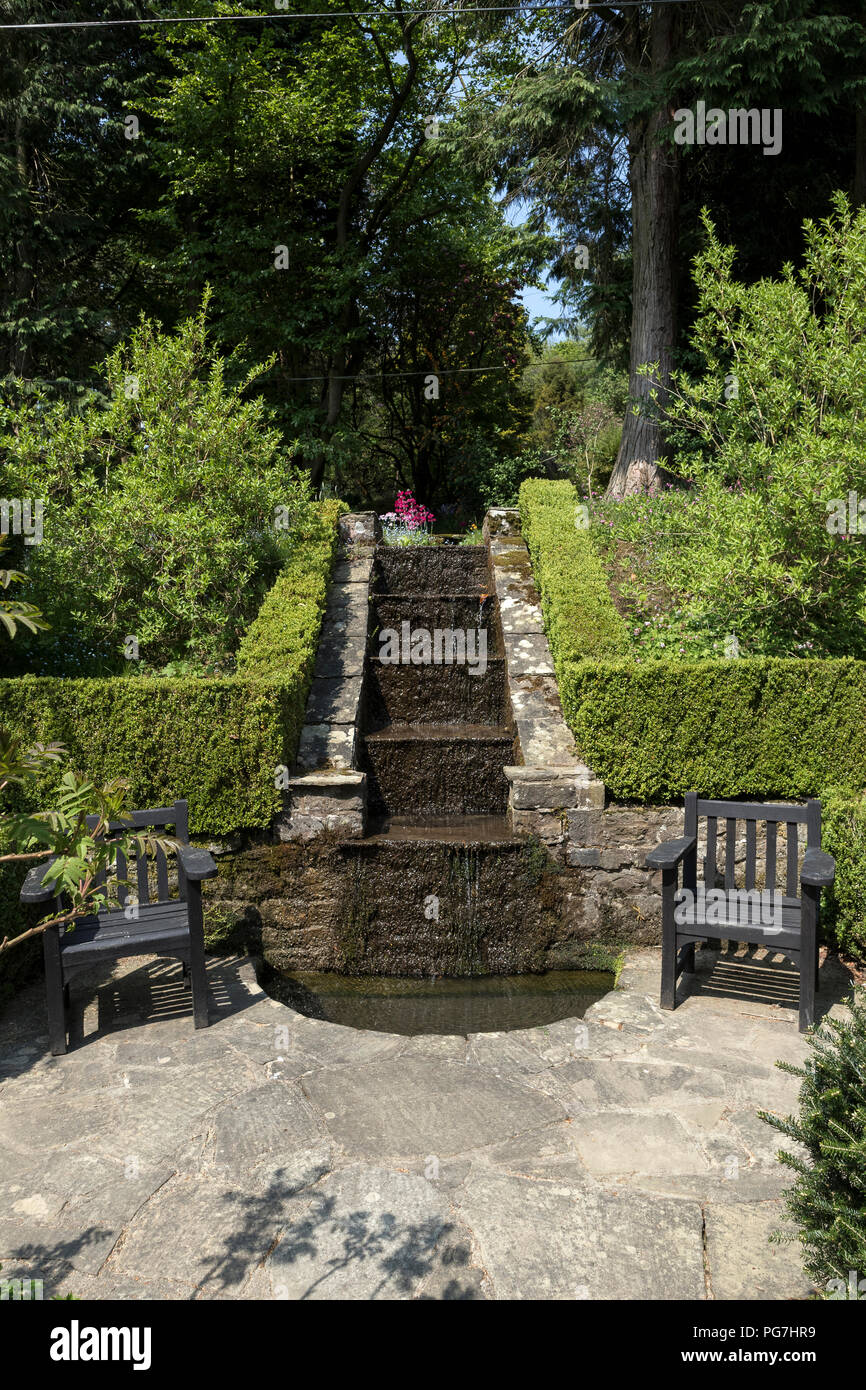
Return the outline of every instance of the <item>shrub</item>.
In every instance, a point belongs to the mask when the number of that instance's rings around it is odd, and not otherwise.
[[[142,662],[154,670],[173,659],[220,660],[231,654],[279,568],[283,543],[310,510],[306,480],[291,471],[278,431],[270,427],[261,398],[244,398],[256,370],[234,387],[225,381],[234,364],[222,360],[208,342],[205,325],[206,301],[198,315],[169,336],[147,320],[107,359],[108,405],[90,404],[76,415],[64,405],[30,397],[15,411],[0,405],[0,494],[45,500],[44,537],[27,552],[28,589],[53,629],[47,638],[27,639],[27,669],[78,676],[122,669],[125,638],[136,637]]]
[[[695,622],[717,636],[735,632],[755,654],[792,655],[804,644],[828,655],[866,655],[866,550],[857,519],[834,533],[836,500],[866,496],[866,208],[853,214],[840,194],[833,215],[819,225],[806,222],[804,268],[786,267],[780,279],[745,285],[733,279],[734,249],[720,244],[706,215],[707,247],[694,263],[699,307],[691,345],[706,366],[698,379],[676,372],[666,414],[676,470],[696,481],[701,511],[678,545],[663,551],[655,563],[672,591],[687,598]]]
[[[780,1061],[779,1068],[802,1078],[798,1115],[786,1119],[763,1112],[761,1117],[786,1137],[803,1145],[809,1154],[806,1160],[782,1150],[778,1159],[798,1175],[786,1198],[787,1209],[798,1228],[806,1272],[831,1298],[866,1298],[866,1035],[866,993],[859,989],[853,998],[850,1023],[828,1018],[809,1039],[812,1054],[801,1069]]]
[[[615,655],[626,650],[627,640],[624,624],[614,608],[603,570],[583,525],[586,515],[570,482],[529,479],[519,489],[523,534],[529,548],[551,648],[556,665],[579,658]]]

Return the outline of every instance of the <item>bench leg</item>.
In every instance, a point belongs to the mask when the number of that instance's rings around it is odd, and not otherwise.
[[[695,974],[695,943],[693,942],[686,947],[683,953],[683,958],[682,973],[687,974]]]
[[[208,988],[205,964],[202,905],[200,883],[190,882],[188,886],[189,922],[190,945],[189,952],[189,971],[191,979],[194,1022],[196,1030],[209,1026]]]
[[[817,896],[820,891],[803,884],[801,914],[801,948],[799,961],[800,973],[799,1018],[799,1031],[804,1032],[815,1023],[815,998],[818,963],[817,948]]]
[[[68,986],[64,986],[59,936],[57,928],[48,928],[43,935],[49,1041],[51,1055],[64,1055],[67,1051],[66,1018],[66,1005],[68,1001]]]
[[[662,953],[660,1007],[665,1010],[673,1010],[676,1006],[677,961],[676,924],[674,913],[674,898],[677,870],[663,870],[662,897]]]

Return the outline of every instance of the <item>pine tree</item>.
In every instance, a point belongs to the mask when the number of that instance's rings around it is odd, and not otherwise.
[[[799,1097],[799,1116],[784,1118],[762,1112],[761,1118],[807,1150],[807,1160],[783,1150],[778,1159],[799,1175],[786,1196],[788,1211],[798,1227],[806,1271],[819,1287],[831,1289],[831,1296],[866,1298],[866,991],[857,990],[853,999],[850,1022],[826,1018],[823,1027],[808,1038],[813,1052],[802,1069],[780,1061],[779,1068],[803,1079]]]

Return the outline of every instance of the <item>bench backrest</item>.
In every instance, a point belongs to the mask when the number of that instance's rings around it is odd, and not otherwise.
[[[684,834],[701,838],[698,825],[702,818],[706,821],[706,849],[703,858],[702,875],[706,888],[715,887],[720,870],[718,859],[719,821],[724,822],[724,886],[726,890],[741,886],[748,890],[756,889],[758,877],[763,877],[762,887],[772,891],[779,887],[787,899],[799,899],[799,867],[806,847],[821,848],[821,802],[813,799],[801,806],[769,803],[751,803],[702,799],[694,792],[686,793]],[[745,822],[745,848],[744,883],[738,886],[734,881],[737,864],[738,822]],[[784,826],[784,871],[780,885],[779,826]],[[763,827],[762,856],[758,855],[758,823]]]
[[[116,858],[117,898],[122,908],[131,900],[141,905],[172,901],[167,853],[158,845],[153,859],[142,856],[134,858],[127,864],[126,856],[118,852]],[[188,844],[188,804],[186,800],[179,800],[169,807],[144,809],[131,812],[129,820],[109,823],[109,833],[125,830],[151,831],[184,844]],[[177,867],[178,898],[182,900],[186,898],[186,882],[179,861]],[[86,818],[87,828],[92,831],[98,823],[98,816],[92,815]],[[104,870],[97,879],[98,886],[107,887],[107,876]],[[136,887],[132,887],[133,874]]]

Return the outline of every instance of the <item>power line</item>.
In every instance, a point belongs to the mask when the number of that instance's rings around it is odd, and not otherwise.
[[[519,366],[497,365],[474,367],[387,371],[349,375],[318,375],[287,377],[279,377],[283,383],[325,382],[331,380],[337,380],[353,382],[378,381],[383,378],[422,377],[437,377],[467,374],[537,370],[549,365],[584,366],[589,359],[568,359],[546,358]],[[30,385],[58,385],[79,386],[95,391],[99,390],[90,383],[62,378],[8,378],[0,378],[0,388],[12,388],[20,382],[26,382]]]
[[[641,7],[647,0],[591,0],[587,5],[579,4],[545,3],[525,5],[489,5],[459,6],[398,12],[386,9],[362,11],[323,11],[295,13],[245,14],[210,16],[180,16],[88,21],[50,21],[0,25],[0,32],[59,30],[181,24],[211,24],[238,22],[260,22],[323,19],[378,19],[453,18],[471,14],[498,13],[527,14],[573,8],[578,15],[595,10],[621,10]],[[693,4],[696,0],[653,0],[653,4],[676,5]]]

